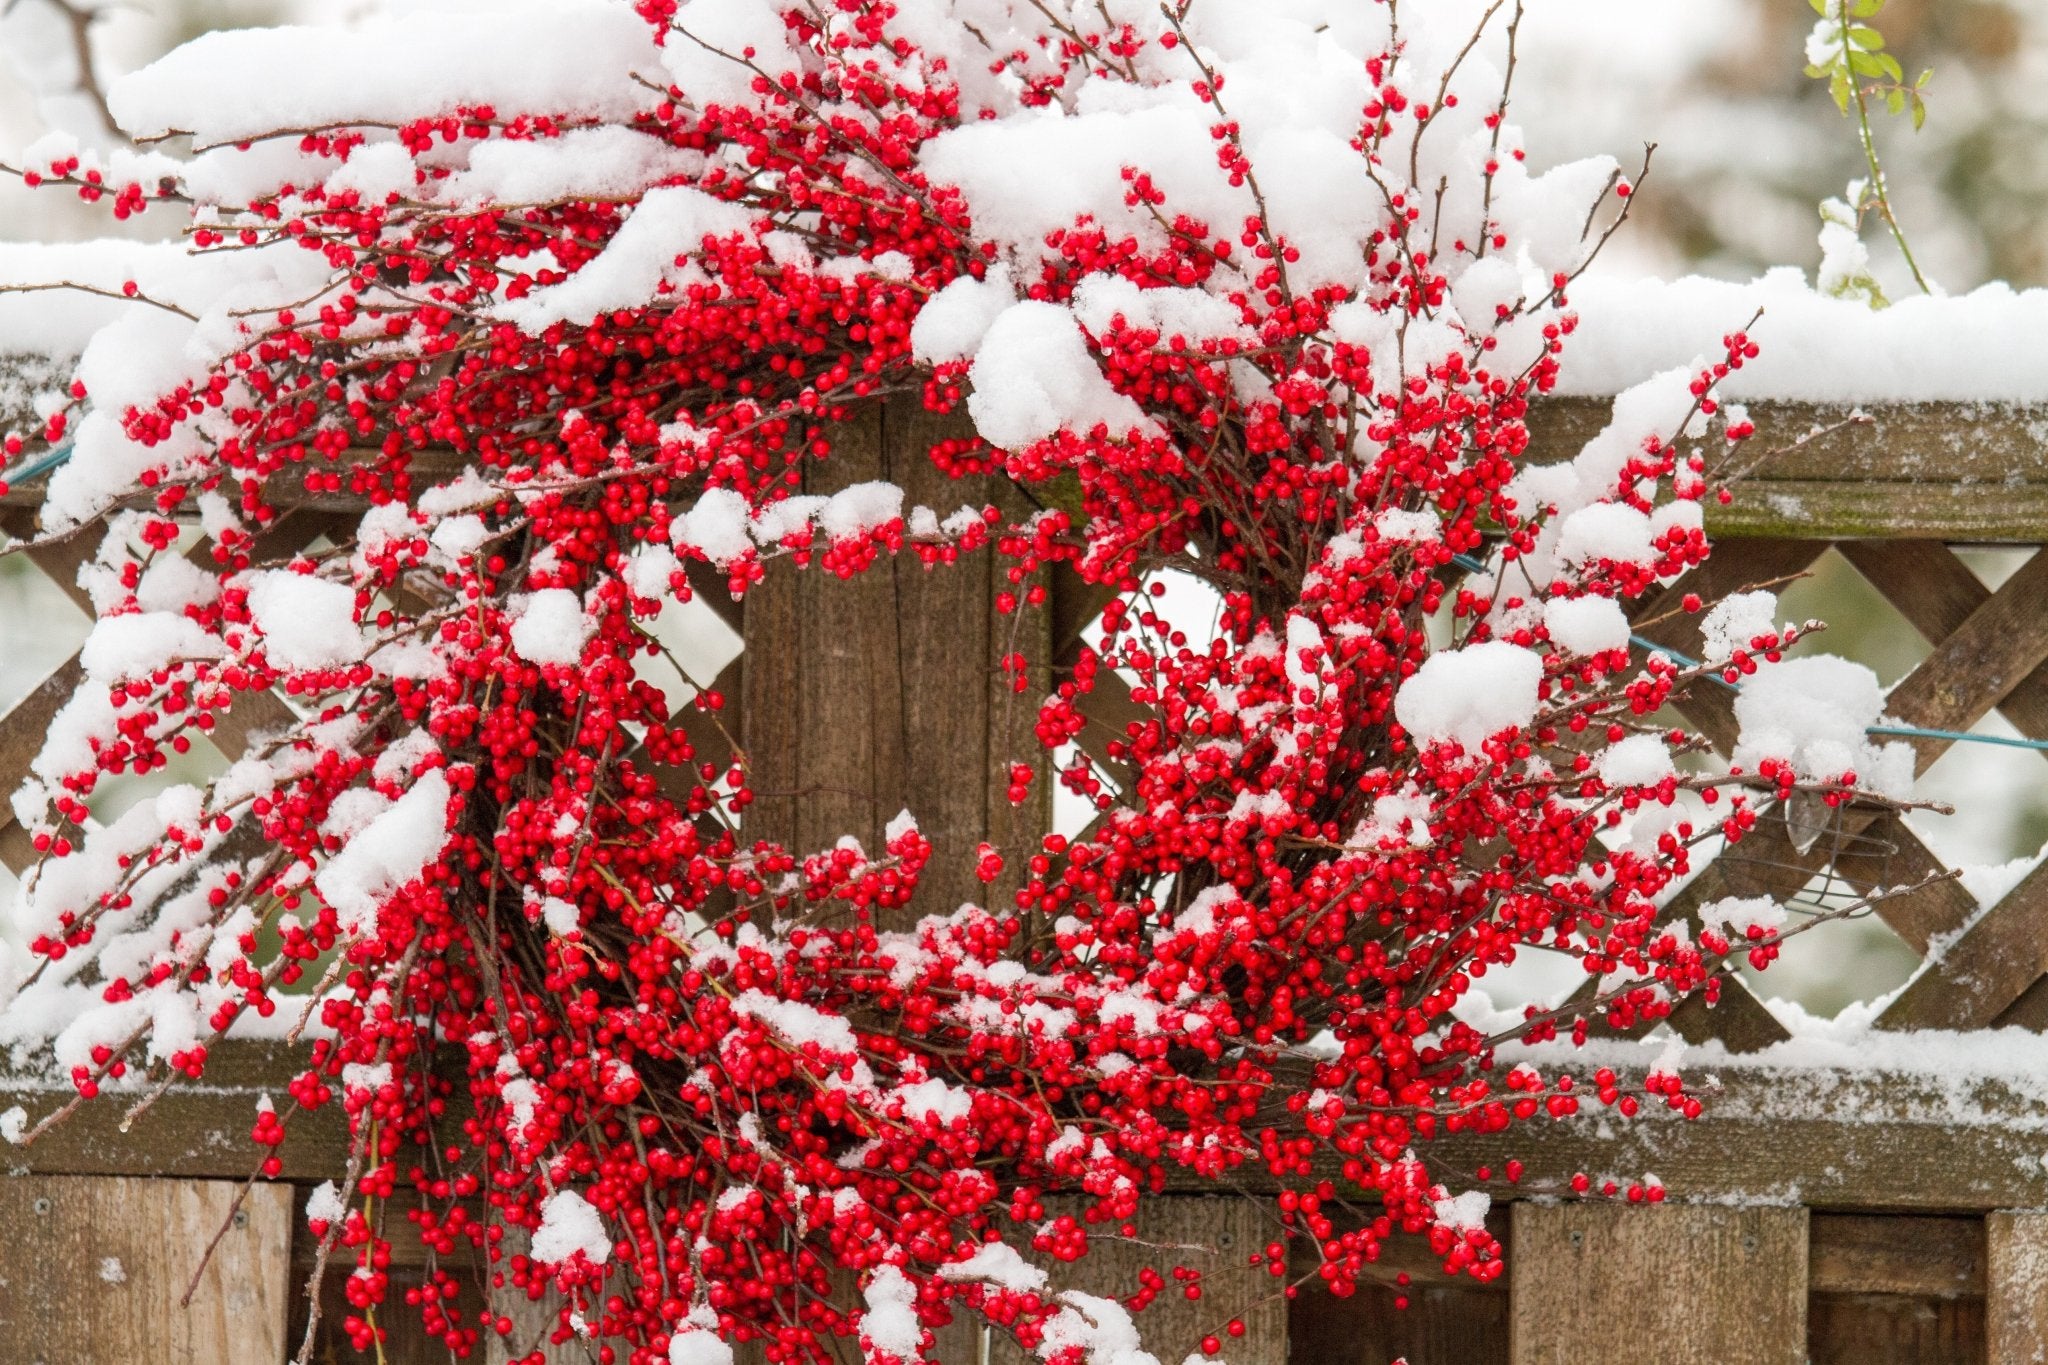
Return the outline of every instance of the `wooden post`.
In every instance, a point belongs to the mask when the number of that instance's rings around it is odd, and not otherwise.
[[[741,740],[760,795],[746,817],[746,836],[777,838],[801,853],[824,849],[848,834],[879,855],[885,825],[908,809],[936,847],[911,916],[950,911],[965,901],[1004,908],[1050,819],[1047,778],[1037,783],[1033,801],[1020,809],[1007,801],[1007,760],[1030,753],[1050,630],[1046,611],[999,616],[992,607],[1004,566],[987,550],[929,571],[907,553],[844,582],[823,571],[777,564],[745,600]],[[961,429],[909,402],[873,411],[842,437],[833,458],[806,471],[805,492],[829,494],[864,481],[886,479],[904,488],[906,510],[923,503],[943,517],[960,506],[994,503],[1011,516],[1026,511],[1016,492],[999,479],[950,480],[926,456],[933,442]],[[1014,694],[996,664],[1013,651],[1034,661],[1033,691]],[[976,880],[976,846],[986,839],[1007,859],[1006,876],[992,887]]]
[[[291,1187],[259,1183],[236,1205],[237,1183],[182,1180],[21,1176],[0,1180],[0,1360],[57,1364],[142,1361],[172,1365],[275,1365],[285,1358],[286,1306],[296,1287],[290,1276]],[[222,1234],[198,1279],[189,1308],[180,1303],[216,1233]]]
[[[2048,1361],[2048,1212],[1993,1212],[1986,1217],[1986,1332],[1988,1365],[2021,1365]]]
[[[935,849],[912,907],[877,927],[902,930],[926,914],[949,913],[965,902],[1006,909],[1040,837],[1050,826],[1049,778],[1042,777],[1029,804],[1013,808],[1007,797],[1009,758],[1028,756],[1050,648],[1050,613],[1034,609],[1003,617],[993,607],[1006,566],[986,549],[929,570],[908,552],[845,581],[819,569],[777,564],[745,600],[741,678],[741,743],[759,796],[744,818],[744,836],[782,841],[799,854],[825,849],[847,834],[879,856],[887,823],[908,809]],[[1015,518],[1029,509],[1003,479],[950,479],[927,458],[931,444],[966,427],[927,413],[915,399],[872,410],[841,436],[832,459],[806,469],[804,492],[827,495],[863,481],[888,480],[904,489],[904,510],[929,505],[942,519],[960,506],[993,503]],[[982,1330],[964,1320],[941,1333],[933,1358],[942,1365],[979,1365]],[[1032,691],[1014,694],[997,663],[1013,651],[1033,661]],[[992,842],[1006,859],[1005,876],[988,886],[976,878],[978,844]]]
[[[1717,1365],[1800,1365],[1807,1359],[1808,1217],[1806,1209],[1663,1205],[1651,1208],[1585,1204],[1540,1205],[1517,1203],[1512,1216],[1510,1342],[1513,1365],[1579,1365],[1583,1362],[1713,1362]]]

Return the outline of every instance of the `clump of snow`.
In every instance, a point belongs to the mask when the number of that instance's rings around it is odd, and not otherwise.
[[[1752,927],[1767,931],[1775,931],[1783,927],[1787,919],[1786,909],[1771,897],[1726,897],[1702,906],[1698,914],[1702,924],[1734,942],[1744,941]]]
[[[972,1097],[968,1091],[952,1086],[937,1078],[928,1079],[899,1088],[895,1093],[902,1101],[904,1117],[911,1120],[930,1119],[944,1125],[965,1122],[972,1114]]]
[[[1010,305],[990,324],[968,373],[973,390],[967,404],[978,431],[990,444],[1016,451],[1048,437],[1064,427],[1085,431],[1101,424],[1117,436],[1146,425],[1147,419],[1135,403],[1112,387],[1096,361],[1075,317],[1067,308],[1030,299]]]
[[[147,675],[175,660],[215,658],[221,651],[219,641],[194,621],[181,614],[164,610],[101,617],[81,647],[79,658],[86,675],[98,682],[109,683]]]
[[[702,165],[702,154],[675,148],[655,137],[627,126],[610,125],[566,130],[555,138],[486,141],[470,149],[467,166],[439,183],[438,200],[466,204],[535,204],[582,198],[622,199],[669,178],[685,175]]]
[[[1047,1283],[1046,1271],[1027,1262],[1012,1246],[1002,1242],[983,1242],[971,1257],[939,1267],[940,1278],[953,1281],[981,1280],[1013,1292],[1041,1291]]]
[[[750,523],[750,532],[757,544],[764,548],[771,548],[790,536],[810,536],[814,520],[829,499],[822,495],[796,495],[774,502],[759,510]]]
[[[28,1115],[24,1107],[17,1104],[0,1113],[0,1141],[4,1141],[11,1145],[20,1145],[26,1133]]]
[[[101,1281],[109,1285],[119,1285],[126,1282],[127,1276],[124,1265],[118,1257],[108,1256],[101,1260],[98,1271],[98,1275]]]
[[[1726,661],[1736,652],[1749,650],[1753,639],[1776,633],[1775,615],[1777,608],[1777,596],[1769,591],[1757,590],[1727,596],[1714,604],[1703,619],[1701,625],[1706,659],[1711,662]]]
[[[539,665],[573,666],[580,660],[584,644],[591,634],[592,625],[585,615],[581,599],[571,589],[551,588],[534,592],[515,604],[510,636],[512,647],[519,657]]]
[[[749,530],[749,509],[745,497],[731,488],[706,489],[685,515],[677,519],[672,530],[672,541],[678,549],[694,549],[716,566],[723,568],[751,552],[754,546]]]
[[[185,131],[201,144],[229,143],[285,128],[368,122],[396,124],[466,106],[495,106],[627,122],[654,98],[633,74],[660,69],[652,31],[629,7],[598,0],[530,0],[526,3],[455,9],[417,8],[344,26],[233,29],[206,34],[112,85],[108,100],[123,129],[139,139]]]
[[[334,1182],[330,1180],[323,1182],[312,1190],[308,1197],[305,1211],[308,1219],[333,1224],[346,1218],[346,1207]]]
[[[1433,654],[1398,690],[1395,701],[1396,716],[1401,725],[1423,745],[1451,739],[1473,752],[1500,730],[1528,726],[1536,715],[1543,659],[1531,650],[1500,641],[1489,641]]]
[[[1965,864],[1957,867],[1961,884],[1981,906],[1994,905],[2048,860],[2048,845],[2031,853],[1997,864]],[[4,1134],[5,1115],[0,1115],[0,1134]]]
[[[1119,1301],[1068,1289],[1060,1295],[1061,1308],[1044,1324],[1044,1337],[1038,1350],[1042,1358],[1054,1359],[1063,1351],[1078,1348],[1090,1365],[1158,1365],[1157,1358],[1141,1349],[1139,1334],[1128,1310]]]
[[[501,304],[500,314],[530,334],[539,334],[557,322],[584,324],[601,314],[650,304],[664,284],[679,284],[704,276],[701,268],[676,264],[685,254],[700,247],[705,238],[744,233],[753,222],[748,210],[690,186],[663,186],[643,195],[627,220],[599,254],[566,281]]]
[[[886,1264],[876,1268],[864,1292],[866,1308],[859,1322],[867,1360],[873,1360],[881,1352],[903,1361],[916,1361],[920,1356],[923,1330],[916,1317],[916,1290],[898,1267]]]
[[[819,526],[831,540],[840,541],[860,537],[900,517],[904,494],[900,487],[884,481],[871,481],[853,485],[831,496],[817,514]]]
[[[1432,542],[1441,538],[1442,522],[1436,514],[1425,509],[1412,511],[1398,508],[1386,508],[1377,513],[1372,521],[1381,540],[1401,542]]]
[[[1355,847],[1376,848],[1391,840],[1417,847],[1425,847],[1434,841],[1429,822],[1436,812],[1429,797],[1412,781],[1399,790],[1375,798],[1371,818],[1360,823],[1351,834],[1350,843]]]
[[[911,341],[914,358],[927,364],[940,364],[971,360],[995,320],[1016,301],[1008,268],[1000,265],[991,269],[981,281],[963,274],[926,300],[912,324]]]
[[[596,1208],[575,1191],[557,1190],[543,1203],[541,1227],[533,1233],[530,1253],[534,1260],[547,1264],[558,1264],[581,1252],[593,1265],[606,1263],[612,1253],[612,1241]]]
[[[566,937],[580,929],[580,916],[576,905],[556,897],[546,897],[540,903],[541,916],[550,933],[558,937]]]
[[[437,768],[423,775],[407,792],[345,844],[316,874],[313,886],[336,912],[344,932],[359,934],[373,927],[382,900],[421,874],[448,841],[447,808],[451,790],[446,774]]]
[[[1627,648],[1630,637],[1629,623],[1621,605],[1613,599],[1591,595],[1553,599],[1543,605],[1544,624],[1553,642],[1569,654],[1587,656]]]
[[[1676,774],[1669,748],[1663,740],[1653,735],[1631,735],[1601,750],[1595,761],[1595,769],[1602,782],[1611,788],[1653,786]]]
[[[675,30],[662,50],[662,62],[671,80],[696,106],[748,104],[756,68],[771,80],[802,68],[790,47],[779,7],[766,0],[688,0],[678,8],[673,21]],[[734,59],[741,52],[749,55],[745,64]]]
[[[734,1357],[731,1347],[721,1339],[709,1325],[687,1324],[671,1338],[668,1354],[669,1365],[733,1365]],[[703,1316],[710,1316],[707,1309]]]
[[[1085,277],[1076,288],[1072,304],[1075,317],[1091,333],[1101,337],[1121,321],[1125,327],[1157,331],[1168,342],[1177,337],[1183,346],[1211,338],[1252,336],[1235,305],[1203,289],[1168,287],[1144,289],[1120,275],[1104,273]]]
[[[1725,397],[1852,404],[1933,401],[2031,402],[2048,398],[2048,373],[2034,359],[2048,315],[2048,289],[2015,290],[2006,283],[1990,283],[1961,296],[1907,296],[1878,311],[1857,297],[1836,298],[1816,291],[1797,268],[1779,268],[1745,284],[1690,276],[1670,281],[1584,277],[1574,285],[1571,301],[1581,320],[1561,358],[1560,394],[1612,394],[1665,367],[1689,365],[1702,337],[1718,336],[1764,310],[1753,332],[1762,353],[1718,386]]]
[[[1439,1224],[1460,1231],[1484,1230],[1486,1216],[1490,1209],[1490,1195],[1484,1191],[1474,1190],[1451,1197],[1432,1200],[1432,1210]]]
[[[310,575],[281,570],[254,574],[247,590],[251,617],[261,634],[264,652],[275,666],[292,671],[346,666],[364,657],[364,639],[355,619],[355,591],[347,586]]]
[[[1631,564],[1648,562],[1655,557],[1651,516],[1636,508],[1615,502],[1597,502],[1568,513],[1560,522],[1556,548],[1559,558],[1567,564],[1591,564],[1602,560]]]
[[[1863,202],[1866,181],[1850,181],[1846,198],[1828,198],[1820,204],[1821,228],[1817,236],[1822,258],[1814,279],[1818,292],[1831,297],[1855,299],[1875,307],[1884,307],[1888,303],[1870,267],[1869,249],[1858,233],[1858,214],[1852,204]]]
[[[1732,760],[1752,770],[1764,758],[1789,762],[1800,779],[1831,782],[1852,771],[1861,785],[1882,795],[1904,798],[1909,793],[1914,773],[1913,749],[1905,743],[1873,744],[1864,733],[1882,717],[1885,696],[1875,674],[1866,666],[1833,656],[1818,655],[1761,665],[1745,682],[1733,705],[1740,732]]]
[[[1173,927],[1177,931],[1185,931],[1201,935],[1213,932],[1217,926],[1217,911],[1242,899],[1234,886],[1225,883],[1211,886],[1199,892],[1175,918]]]

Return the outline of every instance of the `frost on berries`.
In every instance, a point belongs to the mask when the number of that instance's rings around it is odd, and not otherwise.
[[[192,156],[41,146],[26,175],[133,212],[186,214],[191,250],[168,250],[81,354],[76,382],[8,452],[76,442],[48,487],[47,527],[99,526],[85,684],[55,722],[14,807],[42,855],[13,911],[31,957],[8,977],[0,1037],[46,1042],[84,1096],[141,1074],[195,1076],[230,1030],[307,1030],[311,1059],[252,1136],[274,1149],[297,1110],[342,1107],[357,1161],[307,1208],[322,1245],[346,1262],[358,1342],[390,1289],[365,1201],[411,1191],[430,1247],[481,1247],[500,1288],[564,1296],[554,1341],[596,1337],[602,1360],[716,1362],[754,1340],[775,1360],[914,1361],[955,1314],[980,1314],[1052,1365],[1142,1365],[1140,1310],[1165,1283],[1056,1294],[1044,1269],[1128,1228],[1168,1178],[1277,1183],[1282,1230],[1251,1259],[1280,1286],[1292,1260],[1344,1295],[1393,1237],[1423,1237],[1452,1273],[1499,1274],[1481,1196],[1444,1187],[1422,1160],[1433,1137],[1640,1102],[1613,1078],[1494,1068],[1501,1042],[1654,1021],[1776,931],[1759,909],[1722,906],[1698,942],[1656,919],[1704,820],[1737,837],[1755,818],[1745,788],[1841,787],[1883,756],[1794,720],[1819,675],[1756,691],[1750,775],[1674,764],[1697,744],[1652,717],[1702,670],[1630,654],[1626,604],[1703,561],[1704,444],[1746,434],[1716,415],[1715,384],[1757,351],[1740,330],[1616,401],[1612,423],[1572,459],[1532,462],[1527,427],[1577,323],[1567,294],[1632,187],[1604,158],[1532,176],[1507,121],[1500,28],[1384,4],[1088,3],[579,3],[206,38],[112,91],[131,132],[191,132]],[[706,582],[741,597],[777,562],[847,578],[900,555],[938,570],[971,553],[1001,558],[1000,612],[1043,610],[1045,568],[1113,589],[1096,644],[1060,675],[1022,654],[1005,661],[1042,749],[1003,756],[1013,801],[1056,780],[1099,808],[1086,833],[1023,847],[935,848],[909,811],[876,847],[784,848],[749,831],[749,769],[700,756],[677,708],[723,709],[649,681],[653,617]],[[909,505],[892,484],[797,492],[861,411],[890,400],[963,416],[929,457],[952,475],[998,473],[1036,494],[1037,516]],[[1575,955],[1604,986],[1597,1006],[1488,1033],[1460,1011],[1475,980],[1533,946]],[[1130,783],[1115,791],[1071,747],[1104,669],[1121,670],[1143,715],[1110,744]],[[1716,611],[1709,671],[1755,674],[1796,634],[1755,601]],[[93,817],[113,779],[154,773],[209,734],[237,755],[221,776]],[[1163,567],[1206,579],[1224,604],[1212,639],[1176,634],[1144,586]],[[991,905],[930,904],[919,881],[935,856],[1023,884]],[[432,1331],[465,1354],[510,1320],[460,1318],[446,1270],[414,1298]],[[291,538],[287,493],[367,507],[324,539]],[[251,732],[237,706],[271,691],[291,713]],[[1658,1074],[1656,1097],[1697,1113],[1677,1076]]]

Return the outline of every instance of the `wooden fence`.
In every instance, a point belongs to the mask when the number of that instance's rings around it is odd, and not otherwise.
[[[1432,1145],[1447,1179],[1489,1187],[1512,1260],[1507,1278],[1485,1288],[1444,1278],[1423,1247],[1398,1247],[1375,1284],[1345,1301],[1309,1291],[1287,1303],[1246,1256],[1270,1237],[1257,1200],[1188,1194],[1158,1201],[1139,1237],[1206,1249],[1209,1291],[1201,1305],[1162,1302],[1143,1319],[1154,1351],[1173,1365],[1231,1308],[1248,1307],[1249,1334],[1226,1352],[1233,1365],[1482,1365],[1486,1362],[2048,1361],[2048,1213],[2048,1110],[2015,1088],[1962,1075],[1813,1072],[1738,1063],[1698,1076],[1711,1108],[1698,1123],[1650,1113],[1614,1126],[1592,1116]],[[333,1114],[301,1119],[283,1150],[284,1182],[235,1195],[254,1158],[247,1137],[259,1095],[281,1091],[294,1059],[269,1046],[228,1048],[199,1085],[171,1092],[131,1134],[119,1131],[119,1103],[93,1104],[24,1152],[0,1148],[11,1178],[0,1180],[0,1363],[279,1362],[298,1338],[311,1242],[304,1229],[305,1192],[343,1167],[345,1138]],[[1056,581],[1051,612],[995,617],[989,556],[937,574],[906,561],[845,583],[820,574],[775,574],[740,607],[705,587],[747,646],[719,681],[763,798],[747,817],[754,829],[807,848],[849,832],[870,840],[906,805],[940,846],[929,903],[981,895],[963,850],[1030,837],[1047,812],[1010,806],[1003,757],[1028,747],[1032,708],[997,677],[996,659],[1014,649],[1067,668],[1100,600]],[[1835,545],[1933,649],[1891,693],[1889,711],[1906,725],[1961,731],[1996,708],[2026,736],[2048,737],[2048,554],[1989,591],[1949,546],[2048,541],[2048,411],[1931,405],[1884,409],[1771,463],[1708,516],[1721,545],[1709,565],[1641,611],[1649,622],[1686,591],[1718,592],[1799,572]],[[2048,1027],[2048,872],[2036,871],[1985,912],[1951,880],[1881,904],[1884,923],[1928,962],[1882,1014],[1885,1028]],[[1012,489],[951,486],[920,458],[929,417],[891,411],[855,434],[812,492],[888,476],[931,505],[1016,497]],[[1674,914],[1724,894],[1793,895],[1829,862],[1834,840],[1807,846],[1779,814],[1680,896]],[[1940,863],[1895,816],[1851,810],[1833,873],[1855,887],[1909,883]],[[1689,1003],[1672,1022],[1685,1037],[1750,1053],[1785,1036],[1773,1015],[1732,978],[1717,1009]],[[80,671],[74,658],[0,719],[0,788],[13,788]],[[1650,1209],[1567,1199],[1572,1172],[1660,1175],[1673,1197]],[[353,522],[346,500],[300,497],[264,549],[283,554]],[[1568,453],[1605,420],[1600,403],[1550,402],[1536,424],[1539,459]],[[1080,743],[1115,775],[1104,745],[1137,710],[1108,673]],[[1761,449],[1842,415],[1795,404],[1755,404]],[[1090,1288],[1128,1293],[1148,1250],[1112,1245],[1080,1271]],[[438,1359],[398,1303],[386,1311],[388,1365]],[[0,1110],[20,1102],[34,1119],[66,1098],[67,1086],[0,1076]],[[1706,690],[1687,703],[1691,724],[1725,749],[1735,734],[1727,699]],[[84,538],[36,552],[35,563],[74,598]],[[941,1342],[946,1365],[1009,1359],[1015,1354],[966,1331]],[[1660,643],[1687,652],[1699,642],[1693,619],[1682,614],[1644,627]],[[240,710],[214,741],[232,758],[248,732],[285,716]],[[0,803],[0,860],[20,871],[35,855]],[[34,490],[13,490],[0,512],[16,535],[32,528]],[[426,1253],[400,1239],[391,1273],[417,1283]],[[523,1351],[547,1318],[530,1307],[493,1305],[516,1318]],[[206,1274],[191,1284],[199,1250],[227,1223]],[[1498,1179],[1511,1154],[1527,1163],[1517,1185]],[[355,1359],[333,1332],[321,1359]],[[1922,772],[1944,746],[1914,741]]]

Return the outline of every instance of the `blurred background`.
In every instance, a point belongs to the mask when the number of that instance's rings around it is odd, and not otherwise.
[[[1631,222],[1596,268],[1609,275],[1705,274],[1744,280],[1774,265],[1817,266],[1818,203],[1864,172],[1853,124],[1838,114],[1823,85],[1803,75],[1805,37],[1815,17],[1805,0],[1527,0],[1513,110],[1536,167],[1607,152],[1633,167],[1645,142],[1658,148]],[[1886,117],[1876,128],[1894,203],[1928,277],[1951,294],[1997,279],[2024,289],[2048,281],[2048,5],[2035,0],[1891,0],[1875,21],[1910,76],[1931,67],[1926,128]],[[2048,760],[2026,750],[1959,744],[1931,770],[1923,794],[1956,806],[1955,815],[1916,814],[1911,822],[1941,858],[1970,868],[1966,883],[1986,899],[1999,895],[2048,840]],[[51,127],[89,121],[90,109],[71,96],[66,20],[47,0],[0,0],[0,160]],[[1823,1016],[1880,996],[1902,983],[1917,961],[1880,923],[1836,922],[1795,941],[1757,987]],[[341,17],[373,0],[116,0],[92,26],[99,71],[110,77],[209,29]],[[1785,594],[1782,619],[1825,618],[1831,629],[1813,646],[1864,661],[1889,685],[1928,652],[1918,635],[1832,551],[1813,576]],[[87,622],[59,591],[19,557],[0,558],[0,710],[28,690],[78,645]],[[0,240],[76,240],[122,230],[109,217],[66,198],[0,180]],[[1572,966],[1532,957],[1505,980],[1488,979],[1500,1003],[1550,996],[1573,985]],[[709,678],[738,643],[704,611],[674,623],[689,643],[692,673]],[[1913,292],[1893,245],[1873,223],[1865,232],[1876,274],[1894,299]],[[1992,548],[1967,550],[1969,565],[1994,587],[2031,552]],[[1209,603],[1180,585],[1170,596],[1174,616],[1192,635],[1208,627]],[[160,232],[169,220],[149,215],[127,231]],[[1995,715],[1980,727],[1985,734],[2013,734]],[[1086,813],[1062,808],[1061,824],[1078,828]]]

